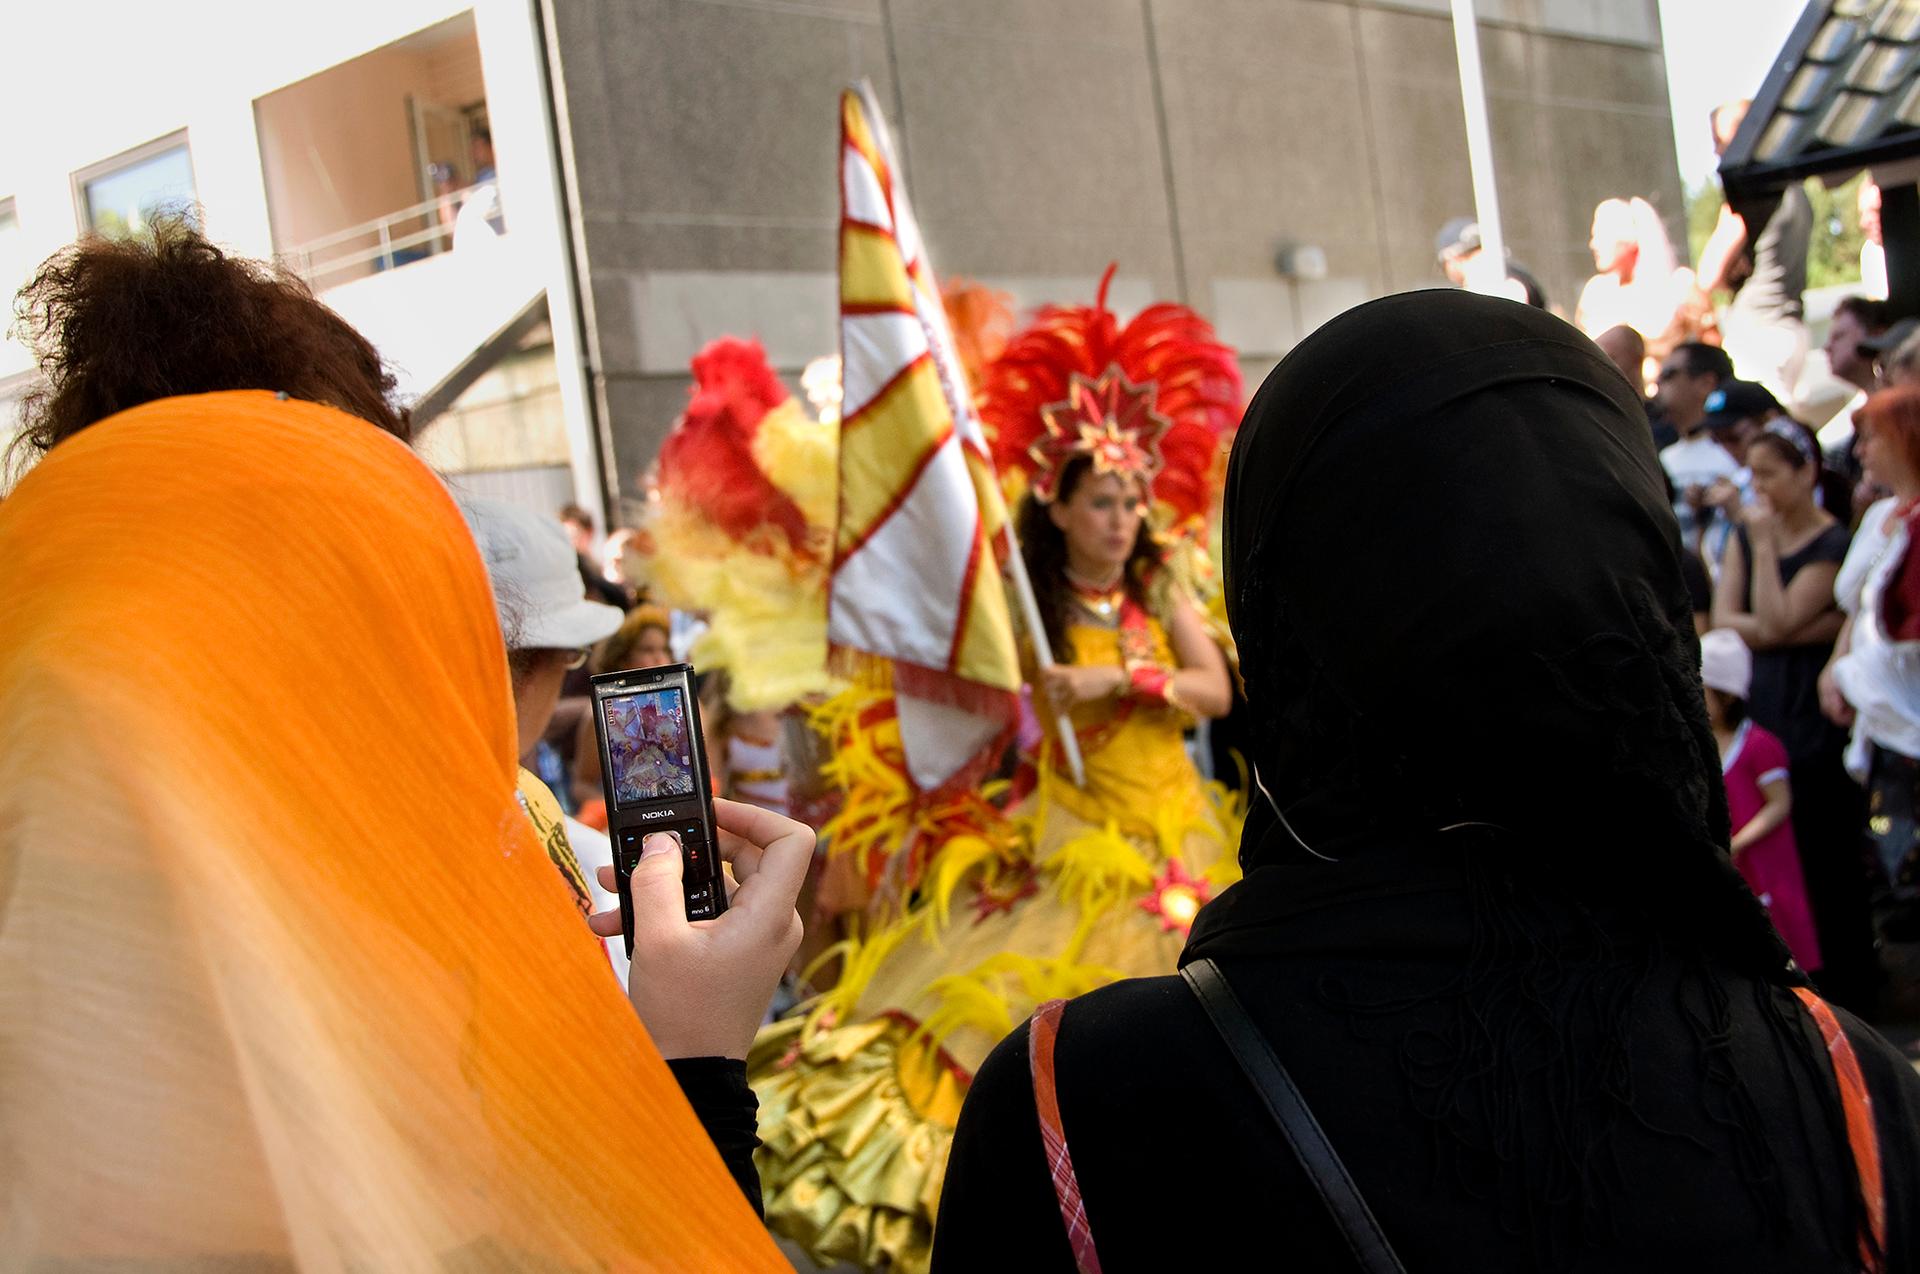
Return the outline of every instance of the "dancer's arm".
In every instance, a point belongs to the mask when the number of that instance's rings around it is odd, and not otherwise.
[[[1232,691],[1225,658],[1191,603],[1182,596],[1173,600],[1169,638],[1179,666],[1170,679],[1171,693],[1168,697],[1194,716],[1209,719],[1225,716],[1232,706]]]

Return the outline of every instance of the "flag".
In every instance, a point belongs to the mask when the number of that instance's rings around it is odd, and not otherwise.
[[[842,664],[867,656],[890,660],[909,774],[923,792],[968,779],[984,752],[1005,737],[1015,718],[1021,677],[1001,564],[1011,547],[1007,513],[920,236],[871,95],[850,89],[842,95],[840,312],[843,395],[839,457],[840,494],[829,602],[829,640]]]

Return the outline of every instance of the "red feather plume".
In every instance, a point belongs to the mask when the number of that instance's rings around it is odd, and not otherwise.
[[[1094,381],[1116,365],[1129,383],[1153,386],[1155,411],[1171,423],[1157,443],[1163,467],[1153,482],[1153,499],[1168,504],[1178,521],[1207,516],[1214,496],[1212,478],[1220,444],[1237,425],[1241,411],[1242,381],[1235,352],[1218,340],[1211,325],[1191,308],[1171,303],[1152,304],[1122,327],[1106,306],[1107,294],[1116,266],[1109,265],[1092,306],[1048,306],[986,367],[978,405],[998,468],[1034,475],[1038,464],[1031,452],[1045,431],[1043,410],[1068,398],[1075,374]]]
[[[688,407],[661,447],[656,473],[663,498],[700,514],[730,538],[743,541],[764,526],[782,535],[795,553],[807,554],[807,522],[799,506],[770,480],[756,462],[751,449],[760,424],[767,413],[791,397],[770,366],[758,341],[724,337],[707,344],[691,361],[694,379]]]

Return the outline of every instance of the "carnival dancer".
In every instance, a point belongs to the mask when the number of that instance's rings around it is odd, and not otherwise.
[[[761,1158],[769,1224],[822,1260],[923,1271],[954,1121],[974,1068],[1039,1002],[1144,972],[1170,972],[1197,908],[1238,874],[1231,852],[1240,815],[1223,789],[1203,782],[1184,749],[1183,733],[1196,719],[1225,712],[1231,695],[1225,658],[1171,563],[1183,537],[1203,536],[1224,439],[1239,416],[1241,387],[1234,355],[1193,311],[1156,304],[1123,326],[1106,307],[1104,281],[1094,306],[1049,307],[986,368],[979,404],[1002,475],[1025,488],[1017,514],[1021,546],[1056,662],[1025,668],[1045,733],[1014,784],[1025,795],[1003,814],[985,792],[966,795],[937,814],[865,790],[892,774],[898,792],[910,792],[884,687],[851,692],[825,718],[841,773],[851,776],[845,813],[827,830],[833,853],[867,857],[875,896],[866,935],[843,945],[840,982],[798,1014],[763,1031],[748,1068],[761,1102]],[[1056,713],[1068,719],[1085,764],[1078,786],[1065,774]]]

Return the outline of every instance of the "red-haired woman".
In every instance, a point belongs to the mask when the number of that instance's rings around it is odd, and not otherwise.
[[[1850,616],[1820,683],[1822,707],[1834,721],[1854,727],[1847,755],[1848,770],[1867,785],[1869,808],[1867,828],[1894,904],[1882,924],[1887,936],[1904,939],[1920,934],[1920,824],[1916,820],[1920,772],[1920,633],[1901,620],[1915,609],[1902,601],[1913,519],[1920,508],[1920,387],[1898,387],[1875,394],[1855,415],[1865,476],[1893,493],[1869,507],[1835,584],[1836,598]]]

